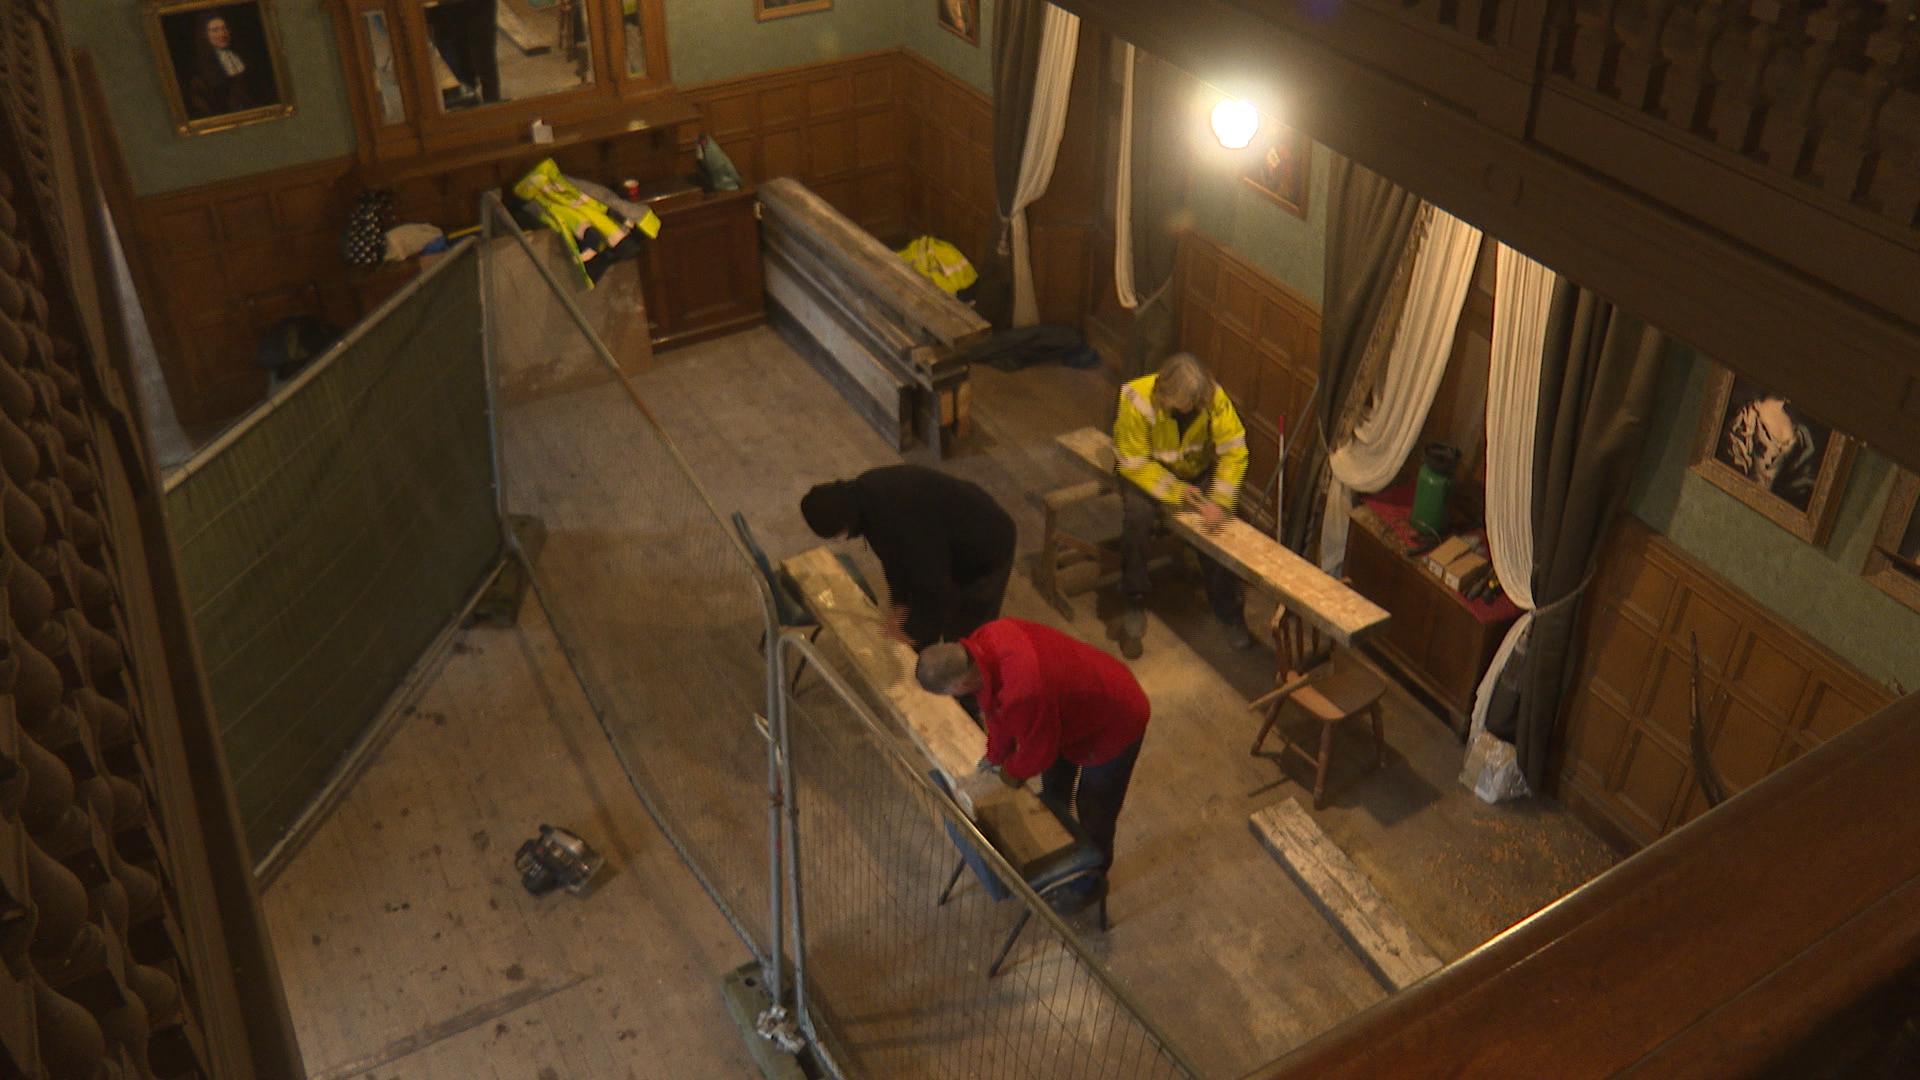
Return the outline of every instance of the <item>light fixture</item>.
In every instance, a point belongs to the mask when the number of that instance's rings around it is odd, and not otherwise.
[[[1225,148],[1236,150],[1249,146],[1260,127],[1259,111],[1251,101],[1245,99],[1220,101],[1211,112],[1211,126],[1216,137]]]

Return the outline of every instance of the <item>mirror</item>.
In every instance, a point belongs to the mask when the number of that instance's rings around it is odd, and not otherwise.
[[[407,120],[386,16],[383,11],[370,11],[363,14],[381,119],[384,124],[402,123]]]
[[[625,38],[626,73],[629,78],[644,78],[647,73],[647,62],[645,52],[645,32],[638,0],[623,0],[623,22]]]
[[[588,0],[424,0],[423,6],[440,106],[443,112],[455,112],[504,101],[525,100],[587,86],[593,82]]]

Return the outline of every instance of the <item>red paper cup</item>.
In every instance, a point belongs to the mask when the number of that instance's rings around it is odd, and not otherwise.
[[[638,201],[640,194],[640,185],[638,181],[634,179],[628,179],[624,181],[622,186],[625,197],[630,201]]]

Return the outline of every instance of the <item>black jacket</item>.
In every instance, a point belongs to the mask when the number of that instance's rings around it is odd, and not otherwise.
[[[971,586],[990,587],[997,578],[1002,589],[1014,555],[1017,528],[1009,514],[982,487],[934,469],[909,464],[872,469],[850,481],[859,511],[853,535],[865,538],[881,564],[892,599],[908,608],[907,637],[922,646],[939,640],[958,595]]]

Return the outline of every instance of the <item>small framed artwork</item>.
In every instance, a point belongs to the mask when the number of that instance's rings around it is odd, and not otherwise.
[[[1855,450],[1854,441],[1811,416],[1789,400],[1742,376],[1720,367],[1712,375],[1692,459],[1693,471],[1804,541],[1817,545],[1824,543],[1832,527]]]
[[[936,17],[941,27],[975,46],[979,45],[979,0],[935,0],[937,11]]]
[[[1920,611],[1920,475],[1902,471],[1897,474],[1889,500],[1863,570],[1864,576],[1873,584],[1909,608]]]
[[[200,135],[289,116],[294,110],[270,0],[146,0],[149,35],[178,133]]]
[[[755,17],[758,22],[832,9],[832,0],[754,0]]]
[[[1294,215],[1305,219],[1307,212],[1312,142],[1303,134],[1263,116],[1262,124],[1253,144],[1246,152],[1248,156],[1242,175],[1244,182]]]

